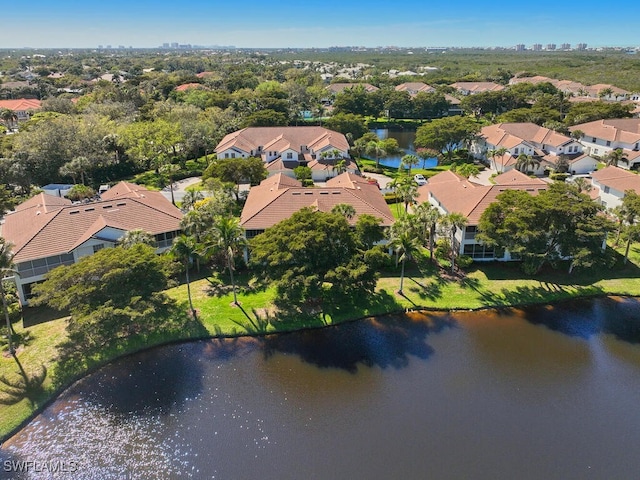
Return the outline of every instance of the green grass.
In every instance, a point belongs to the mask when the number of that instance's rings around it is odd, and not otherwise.
[[[640,296],[640,245],[631,248],[629,264],[623,266],[622,257],[623,247],[617,248],[618,260],[614,268],[568,274],[564,271],[545,271],[534,278],[524,276],[517,263],[474,264],[466,274],[453,276],[429,262],[427,251],[418,256],[417,261],[408,263],[404,283],[403,295],[398,294],[400,267],[383,272],[374,295],[356,298],[338,306],[324,319],[320,314],[298,315],[276,315],[273,305],[276,294],[274,287],[260,290],[248,288],[248,276],[244,274],[238,277],[240,307],[234,306],[231,292],[218,293],[205,278],[199,278],[191,283],[192,294],[199,321],[196,329],[176,330],[146,338],[133,338],[89,360],[81,371],[67,372],[68,378],[75,378],[98,366],[122,355],[167,342],[215,336],[232,336],[319,327],[359,318],[410,309],[475,309],[551,302],[593,295],[617,295]],[[36,374],[42,364],[47,368],[48,374],[39,390],[29,399],[25,398],[12,405],[0,405],[0,438],[4,438],[59,392],[50,379],[56,370],[57,347],[65,338],[65,318],[56,318],[56,313],[45,309],[27,308],[22,321],[15,324],[16,332],[21,337],[28,333],[29,340],[19,351],[17,359],[29,374]],[[20,379],[20,370],[14,359],[2,356],[0,360],[0,376],[12,380]],[[188,308],[187,287],[183,284],[166,291],[186,312]],[[225,283],[228,277],[221,275],[218,279]]]

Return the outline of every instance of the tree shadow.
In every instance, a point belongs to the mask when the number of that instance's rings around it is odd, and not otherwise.
[[[18,368],[18,375],[15,379],[4,376],[0,376],[0,405],[12,405],[18,403],[26,398],[32,406],[36,405],[37,401],[41,398],[44,392],[43,384],[47,374],[47,368],[43,365],[39,366],[38,372],[27,372],[20,362],[17,356],[13,356]]]
[[[305,362],[324,368],[336,368],[356,374],[359,366],[387,368],[392,367],[398,369],[406,367],[411,356],[422,359],[427,359],[435,352],[427,342],[428,336],[455,326],[455,322],[448,313],[439,313],[427,314],[414,312],[406,315],[388,315],[378,319],[372,318],[316,330],[310,330],[286,334],[270,335],[261,340],[266,359],[277,353],[297,355]]]
[[[640,343],[640,302],[637,298],[615,297],[602,297],[593,299],[571,300],[552,305],[528,307],[522,310],[525,319],[534,325],[543,325],[550,329],[572,337],[587,339],[599,334],[611,334],[620,340],[629,343],[636,344]]]
[[[443,286],[447,283],[445,279],[437,275],[435,278],[427,283],[422,283],[411,277],[407,278],[416,286],[410,286],[407,290],[419,296],[420,299],[434,301],[441,298],[443,294]]]

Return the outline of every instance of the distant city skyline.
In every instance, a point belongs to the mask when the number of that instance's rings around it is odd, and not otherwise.
[[[292,0],[282,0],[277,3],[254,0],[247,0],[240,5],[234,2],[194,0],[180,3],[148,0],[135,1],[113,0],[96,4],[74,0],[33,0],[28,2],[12,2],[3,6],[0,24],[0,48],[95,48],[99,45],[153,48],[169,43],[200,45],[233,45],[239,48],[299,48],[341,46],[349,45],[370,47],[385,46],[412,47],[440,46],[463,47],[511,47],[519,44],[534,45],[587,43],[589,47],[619,46],[624,47],[640,47],[640,33],[635,29],[628,27],[614,14],[609,15],[599,2],[588,0],[560,7],[557,1],[539,0],[534,7],[516,2],[509,4],[462,0],[429,5],[419,0],[407,0],[397,5],[375,0],[369,2],[328,0],[300,2]]]

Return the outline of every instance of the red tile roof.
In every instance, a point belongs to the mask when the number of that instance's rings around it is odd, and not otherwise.
[[[613,166],[609,166],[597,171],[592,174],[592,179],[600,184],[621,192],[628,190],[633,190],[640,194],[640,175],[618,167]]]
[[[36,99],[31,99],[19,98],[21,99],[0,100],[0,108],[5,108],[14,111],[19,111],[36,110],[41,108],[41,101]]]
[[[245,230],[264,230],[289,217],[297,211],[305,207],[313,207],[320,211],[329,212],[335,205],[344,203],[353,206],[356,211],[356,216],[349,221],[354,225],[359,215],[368,214],[381,219],[382,226],[390,226],[394,221],[393,216],[377,186],[359,176],[348,173],[344,173],[327,181],[326,187],[303,188],[299,182],[281,174],[275,175],[265,180],[258,186],[252,188],[250,192],[242,212],[240,224]]]
[[[133,190],[132,185],[122,182],[103,195],[101,201],[74,205],[70,201],[45,194],[40,194],[17,207],[15,211],[6,215],[3,227],[3,236],[14,245],[13,250],[16,262],[68,253],[101,229],[107,226],[122,230],[141,229],[154,235],[166,232],[179,230],[182,212],[162,196],[161,192],[153,192],[137,186]]]

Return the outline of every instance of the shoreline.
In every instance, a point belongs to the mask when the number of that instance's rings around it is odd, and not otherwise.
[[[16,426],[5,432],[0,432],[0,447],[14,436],[60,397],[70,387],[84,378],[96,372],[107,365],[115,361],[157,348],[184,343],[207,340],[249,337],[253,338],[311,330],[321,329],[364,320],[368,318],[392,315],[402,315],[412,312],[478,312],[490,310],[508,310],[532,307],[542,305],[555,305],[577,301],[611,297],[632,298],[640,299],[640,295],[635,295],[611,293],[596,293],[549,301],[515,303],[510,305],[494,306],[484,306],[473,308],[450,308],[424,307],[405,308],[373,315],[367,315],[356,318],[341,320],[327,325],[303,326],[267,332],[207,335],[199,337],[174,337],[115,355],[80,372],[51,393],[39,406],[34,409]]]

